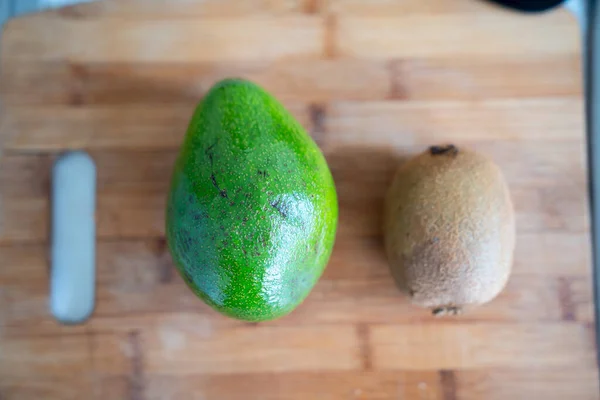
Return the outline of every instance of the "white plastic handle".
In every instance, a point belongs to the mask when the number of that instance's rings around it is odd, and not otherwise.
[[[50,308],[53,315],[59,322],[69,324],[80,323],[88,319],[94,310],[95,287],[95,224],[96,170],[95,165],[90,156],[83,152],[70,152],[60,157],[53,166],[52,195],[51,263],[50,284]]]

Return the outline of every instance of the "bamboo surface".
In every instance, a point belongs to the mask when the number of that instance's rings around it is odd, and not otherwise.
[[[108,0],[31,15],[10,21],[3,32],[0,53],[0,147],[0,399],[236,399],[284,400],[409,399],[473,400],[478,399],[599,399],[595,349],[584,143],[579,32],[576,22],[564,9],[534,16],[516,14],[476,0]],[[174,270],[164,239],[164,208],[171,167],[195,104],[215,81],[228,76],[242,76],[262,85],[280,99],[322,147],[335,178],[340,206],[339,230],[332,258],[323,276],[307,300],[291,315],[271,323],[251,324],[222,317],[194,297]],[[430,145],[449,142],[477,149],[491,156],[505,172],[516,208],[518,237],[513,273],[507,287],[495,301],[457,317],[437,319],[410,305],[394,286],[381,248],[381,202],[396,165]],[[84,325],[64,326],[55,323],[48,311],[49,172],[56,155],[67,149],[84,149],[94,157],[98,172],[96,313]]]

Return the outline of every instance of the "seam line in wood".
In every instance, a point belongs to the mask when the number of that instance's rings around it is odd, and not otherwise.
[[[372,370],[372,359],[371,354],[370,335],[369,326],[365,324],[357,324],[357,334],[359,346],[359,353],[362,366],[362,370],[368,371]]]

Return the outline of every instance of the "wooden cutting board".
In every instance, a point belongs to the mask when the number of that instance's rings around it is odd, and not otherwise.
[[[595,354],[588,212],[586,199],[579,33],[575,20],[562,9],[536,17],[515,14],[476,0],[147,0],[96,2],[9,21],[2,37],[0,61],[2,94],[0,184],[0,399],[283,399],[287,400],[406,399],[598,399],[599,391]],[[165,198],[171,167],[194,105],[215,81],[226,76],[242,76],[260,83],[284,102],[322,147],[335,177],[340,203],[339,233],[330,264],[308,300],[290,315],[275,322],[252,324],[221,317],[195,298],[175,272],[163,238]],[[514,272],[506,289],[494,302],[456,318],[436,318],[410,304],[395,288],[382,253],[380,226],[382,198],[396,165],[430,145],[449,142],[478,149],[497,160],[510,183],[518,218],[518,236]],[[81,326],[60,326],[48,313],[49,170],[57,154],[67,149],[86,149],[98,164],[97,304],[93,317]]]

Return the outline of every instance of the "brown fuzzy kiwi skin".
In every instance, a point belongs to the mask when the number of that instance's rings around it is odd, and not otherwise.
[[[386,197],[384,221],[385,246],[392,274],[399,287],[408,294],[414,304],[431,309],[434,315],[457,314],[466,306],[486,303],[498,295],[506,284],[510,274],[515,243],[515,220],[513,207],[508,188],[501,171],[490,159],[478,153],[449,145],[432,147],[407,162],[398,169]]]

